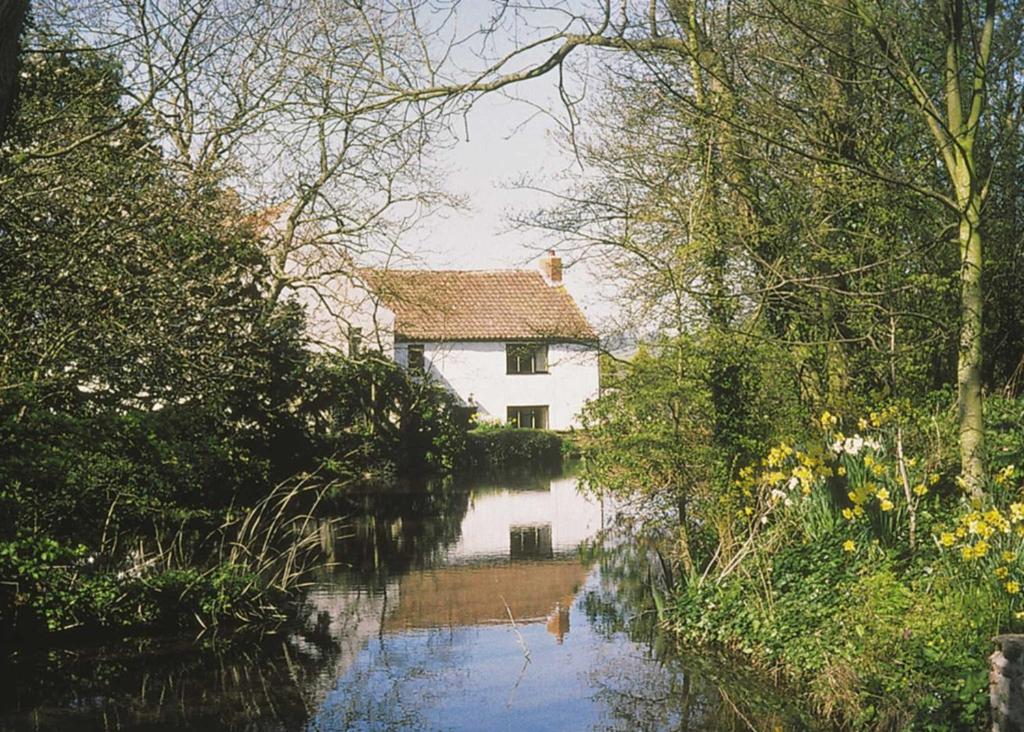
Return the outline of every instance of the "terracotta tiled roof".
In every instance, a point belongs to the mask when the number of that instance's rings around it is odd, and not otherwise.
[[[597,336],[573,299],[561,285],[549,285],[539,272],[520,270],[485,271],[362,270],[361,274],[370,289],[396,316],[395,335],[398,340],[448,341],[455,340],[491,340],[548,338],[593,341]]]

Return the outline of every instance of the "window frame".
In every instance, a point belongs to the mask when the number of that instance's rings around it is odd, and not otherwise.
[[[506,408],[506,424],[511,425],[519,429],[533,429],[544,430],[549,429],[550,419],[550,414],[549,405],[508,405]],[[532,412],[531,425],[524,427],[522,423],[522,416],[524,412]],[[513,414],[515,414],[515,418],[513,421]]]
[[[417,374],[421,375],[426,373],[425,344],[419,343],[411,343],[407,345],[406,360],[406,367],[408,372],[412,374]],[[414,353],[418,354],[418,364],[414,365],[413,358]]]
[[[545,342],[509,342],[505,344],[506,366],[506,375],[544,375],[550,373],[549,354],[549,344]],[[529,365],[528,370],[524,369],[523,361],[528,361]]]

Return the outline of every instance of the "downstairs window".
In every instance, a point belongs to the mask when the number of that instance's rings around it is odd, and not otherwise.
[[[544,405],[540,406],[509,406],[507,409],[507,423],[512,426],[519,428],[536,429],[547,429],[548,421],[548,406]]]

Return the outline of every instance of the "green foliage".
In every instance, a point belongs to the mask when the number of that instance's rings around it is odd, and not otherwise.
[[[826,412],[819,419],[827,449],[811,444],[773,447],[755,469],[744,469],[737,484],[752,507],[747,529],[737,531],[738,560],[710,563],[705,581],[680,586],[667,616],[672,627],[691,643],[717,645],[743,655],[762,670],[783,677],[803,691],[806,703],[840,724],[859,729],[977,729],[987,720],[987,657],[992,652],[991,638],[1001,632],[1017,632],[1022,625],[1020,555],[1024,524],[1024,485],[1012,462],[1019,453],[1019,424],[1009,429],[1000,420],[1019,414],[1020,402],[993,399],[993,413],[1000,416],[989,435],[1006,464],[993,475],[984,502],[973,501],[947,476],[956,459],[942,435],[946,428],[930,409],[882,408],[851,425]],[[903,492],[894,444],[900,434],[913,449],[906,459],[910,498]],[[917,544],[910,546],[908,532],[911,515],[916,516]]]
[[[450,392],[427,380],[415,379],[393,361],[376,354],[369,354],[358,359],[321,359],[314,363],[308,378],[309,384],[303,397],[300,411],[313,428],[321,453],[348,457],[355,471],[380,470],[406,475],[416,471],[438,472],[451,469],[462,452],[465,429],[456,412],[456,402]]]
[[[761,554],[752,572],[732,576],[722,583],[688,587],[679,597],[670,624],[689,642],[722,646],[743,655],[764,671],[780,674],[806,692],[805,702],[831,718],[859,729],[974,729],[986,718],[987,656],[991,650],[989,638],[998,621],[992,611],[994,596],[988,592],[965,592],[966,587],[948,587],[948,578],[936,576],[934,564],[905,567],[880,550],[850,561],[842,551],[842,531],[812,542],[796,541],[781,549]]]
[[[294,553],[307,537],[270,529],[243,542],[234,517],[249,516],[293,476],[327,465],[336,478],[366,477],[376,472],[440,471],[453,466],[463,435],[448,395],[431,384],[411,380],[395,364],[376,358],[349,360],[314,357],[306,347],[302,308],[269,295],[270,263],[260,237],[238,196],[205,177],[189,178],[168,164],[141,116],[126,108],[120,67],[103,53],[68,48],[38,28],[31,44],[45,50],[24,57],[18,108],[0,158],[0,388],[0,440],[5,448],[0,477],[0,633],[20,637],[84,627],[180,626],[265,619],[289,596],[302,562]],[[293,500],[275,516],[278,529],[308,508]],[[252,543],[263,548],[253,555],[231,553]],[[176,547],[173,557],[151,546]]]
[[[459,464],[460,469],[475,472],[483,472],[530,467],[549,469],[557,468],[562,464],[563,440],[558,434],[549,431],[529,429],[478,427],[465,435],[465,449]]]
[[[606,374],[601,397],[587,406],[583,414],[584,429],[578,441],[583,455],[582,476],[592,489],[625,499],[644,498],[638,505],[644,520],[664,520],[668,512],[684,529],[688,546],[682,547],[684,565],[690,563],[687,552],[697,559],[705,547],[713,548],[722,534],[730,534],[735,507],[729,502],[729,482],[742,463],[765,450],[770,442],[799,428],[797,395],[786,352],[769,344],[752,341],[731,342],[728,338],[713,333],[702,336],[682,337],[643,346],[632,359]],[[723,372],[728,374],[728,390],[720,389]]]

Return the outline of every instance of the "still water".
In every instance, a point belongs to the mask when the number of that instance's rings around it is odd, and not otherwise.
[[[648,588],[659,567],[643,542],[615,537],[611,508],[581,494],[572,475],[402,491],[396,488],[353,497],[348,525],[322,525],[321,542],[330,563],[317,573],[301,628],[258,640],[224,638],[132,641],[112,646],[43,652],[0,669],[0,730],[519,730],[804,729],[808,724],[779,694],[750,680],[748,672],[720,660],[680,656],[657,630]]]

